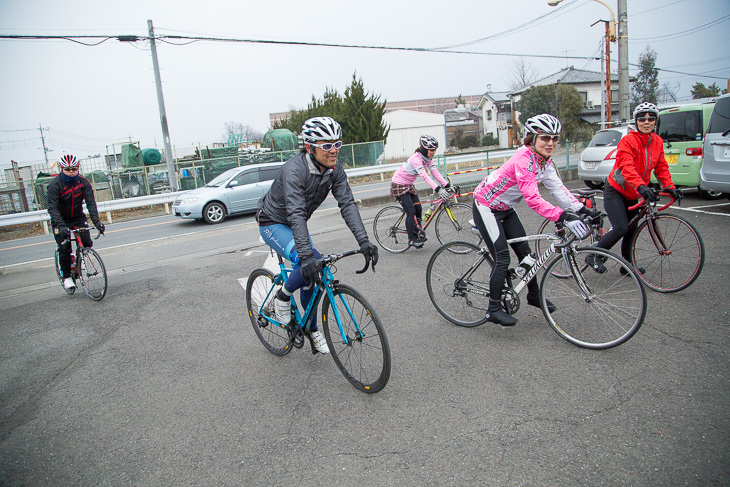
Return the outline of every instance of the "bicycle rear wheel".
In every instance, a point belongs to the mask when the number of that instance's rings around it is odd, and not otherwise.
[[[704,246],[701,236],[692,224],[684,218],[676,215],[664,213],[653,216],[653,224],[657,234],[658,244],[656,246],[649,227],[650,223],[647,219],[638,226],[632,242],[632,260],[637,269],[642,268],[644,272],[639,275],[647,286],[656,291],[666,293],[676,292],[684,289],[691,285],[701,273],[704,263]]]
[[[284,356],[292,350],[293,338],[289,333],[285,325],[269,321],[264,316],[274,319],[274,285],[275,277],[272,272],[266,269],[260,268],[255,270],[250,274],[246,289],[246,298],[247,312],[256,335],[268,351],[277,356]]]
[[[449,242],[436,250],[429,261],[426,272],[426,281],[429,298],[436,309],[446,319],[459,326],[471,327],[483,324],[486,320],[485,314],[489,304],[489,283],[492,267],[491,261],[487,255],[480,254],[480,249],[475,245],[469,242]]]
[[[435,232],[438,240],[441,245],[454,241],[464,241],[473,243],[478,246],[481,238],[470,231],[472,226],[469,221],[472,217],[472,206],[461,203],[452,203],[449,209],[454,217],[452,221],[445,206],[441,208],[435,222]]]
[[[592,349],[605,349],[615,347],[629,340],[640,328],[644,320],[647,304],[646,291],[636,271],[627,261],[604,249],[592,247],[584,247],[574,250],[566,249],[566,254],[560,254],[548,263],[541,282],[541,300],[543,312],[549,324],[562,338],[580,347]],[[607,269],[603,275],[583,264],[588,256],[602,259]],[[544,302],[548,298],[556,307],[555,311],[549,312]],[[571,272],[571,279],[555,277]],[[578,273],[573,275],[569,265]]]
[[[408,235],[405,222],[406,214],[404,210],[399,206],[392,205],[384,208],[376,215],[373,224],[373,229],[376,240],[385,250],[394,253],[401,253],[408,249]]]
[[[356,389],[366,393],[377,393],[385,387],[389,379],[391,370],[391,358],[388,340],[381,322],[373,308],[361,294],[350,286],[338,283],[332,286],[336,301],[333,305],[326,296],[322,309],[322,327],[331,355],[341,372]],[[341,334],[335,313],[336,308],[342,330]]]
[[[107,275],[103,261],[97,252],[89,247],[81,249],[79,262],[77,262],[77,270],[83,289],[87,296],[96,301],[103,299],[107,291]]]
[[[76,289],[75,287],[68,289],[64,286],[64,280],[61,269],[60,262],[60,252],[56,248],[54,259],[57,276],[63,288],[69,295],[74,294]],[[75,277],[71,276],[72,280]]]

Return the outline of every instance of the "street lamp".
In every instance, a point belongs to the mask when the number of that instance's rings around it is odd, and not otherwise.
[[[614,13],[610,6],[604,0],[593,0],[605,6],[610,11],[610,21],[600,21],[605,23],[605,43],[606,65],[606,117],[607,127],[611,127],[612,113],[611,86],[610,53],[610,42],[616,42],[616,25]],[[548,0],[548,6],[556,6],[564,0]]]

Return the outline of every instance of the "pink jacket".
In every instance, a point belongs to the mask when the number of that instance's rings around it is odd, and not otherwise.
[[[418,175],[434,190],[439,186],[446,186],[447,182],[445,178],[441,175],[434,160],[425,161],[425,159],[420,153],[415,152],[403,165],[396,170],[392,177],[392,182],[397,184],[406,185],[413,185]],[[427,167],[430,172],[437,182],[434,181],[428,174]]]
[[[576,211],[583,206],[570,192],[563,184],[551,159],[546,159],[535,152],[528,146],[523,146],[518,149],[516,154],[494,172],[487,176],[477,187],[474,192],[474,197],[477,203],[498,211],[504,211],[510,209],[524,197],[528,206],[540,215],[552,221],[557,221],[564,209]],[[538,186],[542,182],[558,202],[561,207],[556,207],[541,197]]]

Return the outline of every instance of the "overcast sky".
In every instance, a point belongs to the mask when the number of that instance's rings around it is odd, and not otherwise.
[[[190,35],[244,39],[419,48],[439,48],[467,43],[514,29],[511,33],[452,49],[482,53],[557,56],[522,58],[543,77],[568,66],[600,72],[600,62],[581,59],[597,56],[604,24],[590,25],[609,18],[608,8],[592,0],[566,0],[558,7],[548,7],[546,0],[477,1],[353,1],[209,0],[201,3],[182,0],[74,0],[0,0],[0,35],[147,35],[147,19],[153,20],[156,35]],[[268,129],[269,113],[306,107],[313,95],[320,98],[327,86],[342,93],[356,70],[367,90],[389,101],[482,94],[490,84],[492,91],[508,91],[515,56],[486,55],[201,41],[178,46],[158,41],[158,54],[171,141],[177,147],[221,141],[226,121],[240,122],[264,133]],[[0,168],[8,167],[12,158],[24,165],[44,160],[38,125],[43,126],[51,161],[68,152],[81,157],[106,152],[105,146],[127,140],[140,141],[142,148],[163,146],[149,42],[121,43],[114,38],[92,47],[66,40],[0,40],[0,114]],[[692,74],[662,73],[659,82],[673,85],[681,98],[690,98],[689,88],[697,81],[726,87],[730,72],[730,3],[726,0],[628,0],[629,63],[634,63],[648,44],[658,53],[657,67]],[[612,69],[617,70],[618,47],[612,46]],[[616,0],[607,0],[616,13]]]

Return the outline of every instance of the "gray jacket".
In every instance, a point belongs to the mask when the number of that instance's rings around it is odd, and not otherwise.
[[[328,169],[321,173],[313,163],[309,154],[303,152],[284,163],[269,191],[259,202],[259,208],[273,221],[291,227],[297,251],[302,261],[313,256],[307,225],[307,221],[327,197],[331,191],[339,206],[343,218],[360,245],[369,239],[363,224],[343,167],[338,161],[334,169]]]

